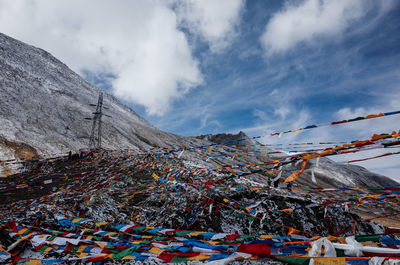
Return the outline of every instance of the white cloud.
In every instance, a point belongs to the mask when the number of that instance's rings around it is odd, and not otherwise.
[[[274,112],[275,114],[280,116],[283,120],[290,112],[290,108],[287,106],[281,106],[277,108],[276,108]]]
[[[252,113],[256,118],[264,122],[269,119],[268,118],[268,117],[266,113],[265,112],[258,109],[254,109]]]
[[[287,2],[282,10],[274,14],[266,26],[266,30],[262,36],[261,41],[268,54],[279,53],[283,53],[293,48],[300,43],[313,41],[322,36],[331,36],[339,34],[345,30],[355,21],[363,17],[373,4],[369,1],[361,0],[306,0],[300,3],[298,2]],[[380,6],[385,6],[382,10],[383,13],[386,9],[387,4],[377,4]]]
[[[173,100],[181,97],[191,89],[203,82],[202,75],[198,67],[198,63],[192,54],[186,37],[183,32],[179,30],[178,20],[175,13],[166,1],[131,1],[117,0],[113,1],[99,0],[89,0],[85,1],[73,0],[64,1],[58,0],[33,0],[29,1],[21,0],[0,0],[0,31],[23,41],[47,50],[76,71],[88,70],[95,73],[111,73],[116,77],[112,82],[114,94],[127,101],[145,106],[148,113],[160,115],[166,112]]]
[[[176,0],[176,8],[177,14],[181,21],[181,24],[194,34],[199,35],[208,43],[212,52],[220,52],[230,44],[236,33],[236,27],[240,20],[241,9],[243,9],[245,1],[243,0],[190,0]]]

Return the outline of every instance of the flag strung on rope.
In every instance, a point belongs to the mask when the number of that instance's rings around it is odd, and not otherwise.
[[[364,120],[377,118],[385,116],[389,116],[393,115],[400,114],[400,110],[396,111],[389,112],[376,114],[371,114],[364,117],[358,117],[346,120],[338,121],[316,125],[309,125],[305,127],[297,129],[281,132],[279,132],[271,133],[270,136],[274,136],[289,133],[291,133],[304,130],[312,129],[321,127],[335,125],[347,123]]]

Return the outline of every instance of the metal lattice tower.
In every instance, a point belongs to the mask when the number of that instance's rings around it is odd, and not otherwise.
[[[100,92],[97,105],[96,106],[96,111],[92,113],[94,114],[93,118],[90,119],[93,120],[91,132],[89,142],[89,149],[97,148],[101,149],[102,131],[102,121],[101,119],[103,115],[102,111],[103,107],[103,94],[104,93]],[[95,137],[96,131],[96,124],[97,126],[97,143]],[[90,104],[93,105],[95,104]]]

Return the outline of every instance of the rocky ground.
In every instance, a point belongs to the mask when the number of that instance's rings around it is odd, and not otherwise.
[[[142,227],[136,232],[123,233],[125,240],[131,241],[137,238],[150,238],[155,235],[148,231],[152,228],[168,229],[160,231],[174,231],[174,239],[166,239],[164,234],[155,233],[171,244],[195,239],[204,242],[213,238],[219,244],[228,244],[227,253],[231,253],[231,261],[237,258],[231,248],[247,242],[252,242],[273,235],[277,240],[308,241],[313,237],[330,235],[349,236],[353,234],[381,234],[386,229],[381,225],[367,221],[352,212],[359,197],[376,194],[381,191],[365,191],[349,190],[324,192],[316,190],[307,190],[294,185],[289,191],[285,185],[280,184],[277,188],[267,185],[268,176],[260,173],[260,167],[254,166],[251,170],[258,173],[250,174],[233,174],[229,168],[202,168],[196,163],[187,160],[177,154],[167,156],[126,150],[93,152],[81,156],[63,157],[25,163],[22,172],[0,179],[0,207],[3,226],[3,236],[1,242],[4,248],[9,248],[16,242],[14,237],[5,231],[17,231],[17,235],[24,236],[19,231],[25,227],[36,233],[48,231],[63,231],[76,234],[93,229],[122,233],[115,230],[117,225],[127,225]],[[20,258],[37,259],[61,258],[65,259],[82,258],[81,253],[60,253],[54,250],[47,253],[40,252],[37,245],[31,242],[20,241],[19,247],[11,251]],[[139,262],[143,264],[156,264],[168,260],[168,256],[178,252],[163,252]],[[102,238],[98,236],[97,240],[119,242],[116,238],[110,237]],[[397,197],[385,201],[388,207],[397,202]],[[267,262],[266,257],[259,256],[257,261],[242,261],[240,262]],[[192,231],[203,231],[197,235]],[[114,258],[107,262],[115,262]]]

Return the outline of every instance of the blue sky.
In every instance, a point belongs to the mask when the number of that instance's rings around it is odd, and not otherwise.
[[[260,126],[279,131],[298,127],[292,122],[298,119],[302,111],[309,115],[304,125],[338,120],[337,112],[344,108],[350,108],[350,118],[357,108],[370,109],[374,107],[380,111],[391,110],[396,106],[387,106],[390,94],[395,93],[399,104],[398,92],[400,51],[400,25],[399,6],[395,7],[372,25],[365,25],[378,14],[372,10],[361,19],[348,26],[341,34],[329,36],[319,36],[313,41],[300,43],[283,54],[273,54],[266,58],[260,39],[271,16],[282,9],[282,1],[250,1],[245,5],[237,36],[229,47],[219,54],[211,54],[202,43],[195,43],[195,56],[199,59],[205,83],[193,89],[183,98],[175,101],[171,110],[161,117],[148,116],[142,108],[137,111],[162,129],[185,135],[196,135],[200,133],[236,132],[240,130],[249,130],[250,134],[258,133],[256,128]],[[270,127],[267,123],[278,124],[278,127]]]
[[[212,133],[245,131],[249,136],[267,135],[273,132],[299,128],[305,126],[400,109],[400,5],[399,1],[349,0],[321,0],[277,1],[251,0],[197,1],[193,0],[147,1],[94,1],[49,1],[0,0],[0,31],[11,36],[47,50],[93,83],[115,95],[160,129],[187,136]],[[280,138],[262,137],[262,143],[283,143],[319,141],[345,141],[369,138],[373,133],[382,133],[400,129],[400,115],[390,117],[284,135]],[[400,178],[400,158],[395,156],[359,164],[381,173]],[[380,150],[335,158],[339,161],[377,155],[388,150]]]

